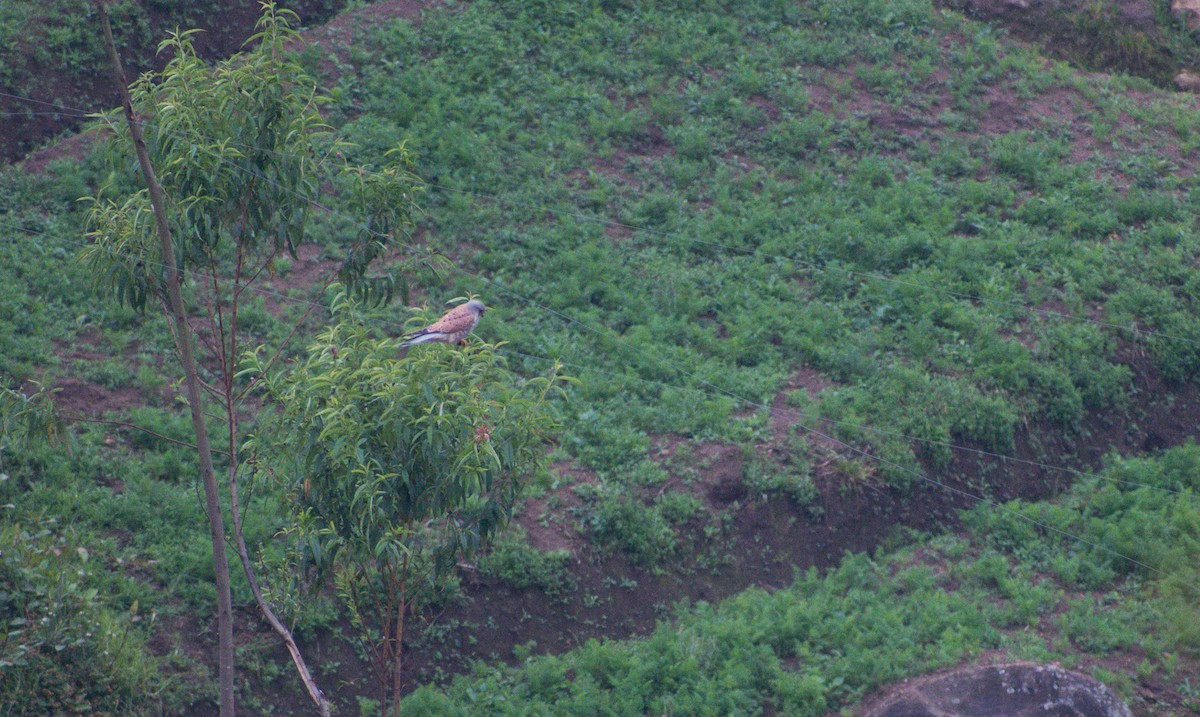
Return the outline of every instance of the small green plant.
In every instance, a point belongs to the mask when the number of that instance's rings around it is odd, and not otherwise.
[[[93,382],[108,388],[119,388],[131,385],[134,381],[135,375],[127,361],[115,359],[89,363],[83,372],[83,376]]]
[[[636,499],[612,490],[581,486],[585,504],[576,509],[576,514],[581,520],[582,533],[589,534],[602,549],[622,552],[636,564],[650,566],[657,570],[662,570],[668,560],[675,556],[679,544],[677,532],[661,511]]]
[[[0,673],[7,688],[0,693],[0,711],[15,714],[63,714],[81,709],[120,712],[130,708],[140,712],[147,693],[162,693],[156,661],[145,648],[136,602],[125,615],[106,608],[99,591],[90,552],[69,529],[64,529],[52,520],[35,518],[27,523],[17,522],[0,526],[0,636]]]
[[[811,476],[811,468],[807,461],[799,456],[793,456],[785,466],[762,458],[752,450],[745,469],[745,483],[750,490],[763,495],[774,494],[787,496],[799,507],[803,508],[813,517],[818,517],[824,512],[820,501],[820,493]]]
[[[381,713],[381,701],[361,695],[356,695],[356,701],[360,717],[375,717]]]
[[[1185,698],[1185,705],[1189,708],[1195,710],[1200,708],[1200,687],[1193,686],[1190,677],[1184,679],[1178,688],[1180,692]]]
[[[536,588],[553,597],[564,598],[576,589],[576,581],[569,566],[575,561],[569,550],[542,551],[529,546],[519,531],[511,530],[497,540],[495,546],[478,560],[478,568],[482,573],[498,577],[518,589]]]

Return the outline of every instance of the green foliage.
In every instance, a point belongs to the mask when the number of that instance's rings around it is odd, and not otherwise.
[[[0,526],[0,639],[0,676],[6,688],[0,692],[0,711],[12,715],[55,715],[85,713],[98,715],[149,714],[168,687],[160,682],[158,661],[146,650],[136,601],[126,615],[114,611],[103,603],[93,575],[97,567],[88,549],[71,530],[59,527],[53,520],[37,519],[24,523],[18,521]]]
[[[399,340],[374,338],[355,314],[352,300],[343,292],[333,301],[337,321],[310,347],[307,359],[282,379],[269,376],[262,362],[250,357],[246,371],[260,379],[280,409],[260,435],[247,444],[279,482],[295,524],[285,531],[299,560],[298,575],[314,568],[333,582],[371,655],[385,693],[399,686],[390,675],[399,668],[404,613],[432,602],[461,559],[473,557],[507,523],[524,481],[544,454],[543,444],[554,426],[544,406],[559,379],[557,367],[546,377],[520,381],[509,372],[491,344],[474,343],[463,349],[435,344],[419,347],[398,358]]]
[[[319,336],[306,361],[287,377],[266,383],[282,411],[272,424],[271,444],[283,442],[292,448],[278,455],[256,440],[250,447],[273,457],[299,512],[319,531],[331,530],[329,552],[318,557],[321,565],[333,565],[342,550],[348,562],[383,557],[400,562],[405,555],[444,566],[457,555],[473,553],[507,521],[513,499],[551,425],[539,410],[558,375],[520,382],[503,368],[503,360],[486,343],[461,351],[434,346],[396,360],[398,341],[371,338],[366,327],[338,323]],[[334,311],[350,319],[344,294]]]
[[[1111,604],[1106,600],[1088,597],[1072,601],[1068,609],[1058,620],[1064,637],[1080,650],[1095,654],[1101,654],[1136,646],[1150,647],[1146,636],[1151,623],[1144,611],[1129,605]]]
[[[34,443],[60,443],[66,434],[61,418],[56,415],[53,400],[53,391],[43,387],[29,395],[0,386],[0,468],[4,465],[3,459],[5,452],[24,449]]]
[[[1190,565],[1186,556],[1200,546],[1191,503],[1186,492],[1200,474],[1200,448],[1190,445],[1173,450],[1164,460],[1128,459],[1116,461],[1104,475],[1087,479],[1076,492],[1073,500],[1062,506],[1047,504],[1012,505],[1001,511],[976,510],[967,519],[997,545],[1044,569],[1053,566],[1062,576],[1092,587],[1109,583],[1116,574],[1168,574]],[[1055,532],[1040,540],[1032,539],[1047,527]],[[1146,514],[1162,514],[1158,520],[1146,520]]]
[[[115,358],[101,361],[90,362],[82,373],[83,377],[95,384],[109,388],[118,388],[130,385],[134,379],[134,373],[126,362]]]
[[[575,511],[580,516],[582,532],[590,534],[601,549],[620,552],[628,556],[635,564],[653,566],[659,570],[672,558],[676,557],[680,538],[660,503],[648,505],[639,499],[616,490],[583,485],[578,488],[585,503]]]
[[[1151,602],[1153,610],[1139,609],[1136,602],[1103,606],[1101,613],[1088,601],[1076,603],[1062,621],[1069,638],[1086,650],[1105,651],[1136,643],[1148,623],[1175,648],[1196,651],[1196,632],[1188,626],[1200,618],[1196,608],[1194,583],[1187,582],[1195,575],[1196,554],[1200,553],[1200,507],[1193,496],[1200,473],[1200,448],[1192,444],[1172,450],[1160,459],[1115,459],[1105,473],[1082,482],[1062,504],[1008,504],[1003,511],[976,510],[968,514],[968,522],[992,544],[1040,570],[1050,571],[1069,586],[1100,590],[1126,575],[1161,584],[1161,595]],[[1109,623],[1128,626],[1128,633]]]
[[[1047,660],[1062,659],[1062,650],[1163,655],[1177,649],[1194,649],[1195,630],[1175,628],[1196,617],[1194,602],[1187,607],[1177,591],[1193,576],[1200,545],[1196,540],[1198,502],[1190,489],[1199,474],[1200,449],[1190,445],[1155,459],[1121,461],[1073,489],[1060,503],[1011,503],[1002,510],[973,510],[966,540],[946,536],[876,559],[851,555],[823,576],[809,570],[787,588],[773,592],[750,590],[717,606],[681,606],[673,622],[663,624],[648,638],[618,642],[592,642],[561,656],[526,657],[518,668],[498,671],[490,667],[456,679],[448,688],[421,687],[406,700],[405,708],[433,715],[501,714],[657,714],[674,711],[700,715],[757,715],[766,704],[784,714],[817,715],[850,708],[871,689],[1002,647],[1024,657]],[[1127,582],[1111,572],[1097,593],[1067,598],[1074,586],[1045,579],[1040,560],[1056,556],[1095,562],[1106,558],[1099,535],[1086,531],[1078,538],[1041,526],[1016,516],[1052,514],[1107,530],[1118,504],[1129,514],[1115,525],[1138,523],[1170,545],[1170,572],[1138,568],[1140,578]],[[1064,639],[1057,649],[1023,639],[1029,627],[1054,614]],[[1010,544],[1014,534],[997,527],[1027,525],[1016,554],[989,546]],[[1096,504],[1104,505],[1109,521],[1094,520]],[[1127,680],[1124,674],[1109,673],[1108,682]]]
[[[785,465],[778,465],[753,454],[749,457],[745,472],[745,483],[753,491],[765,494],[780,494],[790,497],[797,506],[805,508],[814,518],[823,512],[819,501],[820,493],[811,476],[811,467],[805,460],[797,458]]]
[[[294,258],[321,181],[328,178],[322,166],[338,148],[325,142],[327,129],[317,111],[327,100],[316,92],[315,83],[282,49],[297,37],[295,13],[267,4],[256,26],[255,48],[209,69],[196,53],[191,31],[176,33],[160,45],[172,58],[160,73],[147,73],[131,89],[135,111],[156,118],[144,128],[151,161],[164,190],[174,203],[171,218],[177,265],[183,273],[201,267],[210,269],[222,258],[239,274],[284,254]],[[143,311],[149,296],[160,296],[165,269],[146,191],[139,191],[121,201],[96,196],[89,217],[93,243],[80,254],[100,285],[113,290],[119,301]],[[351,211],[363,218],[356,233],[346,238],[341,280],[358,291],[386,300],[393,282],[363,279],[363,275],[394,234],[409,222],[416,182],[402,149],[392,150],[395,160],[381,172],[343,164],[344,187]],[[113,144],[114,157],[132,156],[129,137]]]
[[[59,363],[55,343],[71,339],[90,322],[116,318],[116,313],[96,307],[90,299],[89,278],[70,260],[79,246],[79,224],[73,208],[76,196],[62,202],[54,189],[63,175],[56,171],[40,177],[31,177],[15,169],[0,169],[0,275],[5,279],[0,284],[0,375],[20,381],[37,377],[43,368],[54,367]]]
[[[570,567],[575,560],[570,551],[563,549],[548,551],[539,550],[529,545],[520,530],[510,529],[499,536],[492,548],[479,558],[478,567],[482,573],[500,578],[517,589],[535,588],[553,597],[565,597],[576,589],[576,580]]]

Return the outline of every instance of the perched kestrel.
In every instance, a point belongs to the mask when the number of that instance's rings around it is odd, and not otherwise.
[[[487,309],[481,301],[473,299],[450,310],[434,323],[422,329],[405,335],[405,341],[401,344],[402,348],[426,342],[440,342],[449,344],[457,342],[465,343],[465,339],[476,326],[480,318]]]

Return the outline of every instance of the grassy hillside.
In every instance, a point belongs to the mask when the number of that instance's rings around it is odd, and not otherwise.
[[[456,678],[449,689],[422,688],[404,704],[412,715],[760,714],[823,715],[851,706],[872,690],[913,675],[972,659],[1055,661],[1093,673],[1132,703],[1135,714],[1200,710],[1193,663],[1179,658],[1200,648],[1195,558],[1200,547],[1200,506],[1194,494],[1200,472],[1200,451],[1191,445],[1156,460],[1124,460],[1077,484],[1058,505],[1014,502],[1001,512],[978,509],[966,514],[967,532],[914,542],[914,546],[876,556],[852,555],[824,576],[810,570],[785,589],[773,592],[752,589],[719,605],[683,606],[648,638],[627,642],[595,641],[559,657],[534,657],[519,650],[520,668],[499,670],[482,664],[474,675]],[[1110,546],[1140,558],[1140,566],[1113,555]]]
[[[1027,51],[1004,46],[988,29],[935,13],[926,3],[768,5],[621,9],[472,5],[362,32],[334,89],[342,132],[370,156],[401,140],[414,149],[430,183],[425,240],[456,258],[460,269],[434,297],[477,290],[497,307],[483,334],[508,341],[513,361],[531,372],[560,357],[583,379],[564,409],[567,426],[559,455],[587,472],[577,488],[579,523],[593,541],[649,564],[672,562],[671,527],[708,512],[675,496],[703,478],[683,470],[714,441],[741,447],[754,487],[807,499],[850,488],[908,495],[946,494],[927,474],[1004,494],[1006,474],[955,476],[956,444],[1002,454],[1069,462],[1069,453],[1124,446],[1160,393],[1189,393],[1197,367],[1190,157],[1197,119],[1187,99],[1156,93],[1134,80],[1080,77]],[[1118,425],[1100,436],[1097,416],[1114,417]]]
[[[369,161],[404,141],[428,184],[418,239],[454,261],[444,282],[414,286],[412,304],[477,292],[491,308],[475,335],[497,343],[515,370],[535,375],[559,358],[579,381],[556,407],[565,426],[513,532],[463,578],[411,650],[422,682],[479,662],[484,674],[514,656],[525,666],[410,698],[450,714],[504,701],[518,714],[604,704],[617,713],[816,713],[849,705],[885,681],[987,653],[1092,665],[1151,712],[1145,688],[1170,710],[1195,709],[1195,640],[1185,603],[1195,581],[1195,449],[1114,464],[1101,480],[1084,477],[1101,455],[1162,449],[1195,434],[1200,366],[1194,156],[1200,137],[1195,101],[1128,78],[1079,74],[927,2],[833,2],[673,3],[476,2],[424,8],[384,2],[302,51],[304,60],[330,87],[329,118],[354,161]],[[58,161],[39,177],[5,169],[0,183],[0,376],[11,389],[51,384],[79,432],[71,449],[15,450],[0,436],[0,500],[6,549],[0,616],[79,615],[43,641],[30,627],[0,639],[0,669],[22,668],[15,714],[73,709],[181,713],[209,705],[211,570],[187,449],[187,424],[178,410],[170,337],[161,324],[94,297],[78,262],[83,218],[74,200],[112,176],[100,155]],[[326,195],[308,245],[274,277],[247,317],[264,342],[278,345],[330,267],[324,241],[363,220]],[[330,599],[291,599],[302,638],[324,656],[318,679],[337,688],[346,713],[369,688]],[[242,644],[247,709],[303,712],[288,668],[263,634]],[[279,527],[274,495],[257,491],[250,511],[249,537],[265,544]],[[970,507],[964,536],[914,540],[902,527],[939,532]],[[1075,480],[1082,484],[1057,502],[998,507],[1011,497],[1047,498]],[[586,642],[643,631],[671,615],[645,642]],[[790,584],[697,609],[673,606]],[[377,328],[397,334],[407,314],[394,307]],[[241,629],[254,628],[248,592],[240,585]],[[886,543],[897,552],[841,558]]]
[[[6,130],[0,137],[0,159],[7,162],[21,158],[57,136],[74,132],[86,123],[87,115],[118,103],[93,4],[79,0],[10,0],[0,7],[0,109],[5,116]],[[223,0],[200,4],[170,0],[117,0],[107,5],[113,20],[115,40],[124,57],[131,78],[152,67],[161,67],[166,58],[157,54],[157,48],[165,34],[178,28],[199,28],[203,30],[196,38],[197,51],[204,57],[213,59],[227,56],[238,50],[251,34],[260,4],[251,0]],[[338,0],[300,0],[281,4],[296,11],[309,24],[324,22],[346,5]]]

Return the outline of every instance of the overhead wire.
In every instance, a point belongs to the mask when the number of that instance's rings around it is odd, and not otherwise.
[[[861,424],[842,421],[823,416],[815,416],[816,420],[835,426],[853,426],[857,429],[878,435],[901,438],[913,442],[942,447],[1015,463],[1037,467],[1042,469],[1067,473],[1074,476],[1083,476],[1088,474],[1071,468],[1046,463],[940,440],[906,434]],[[536,308],[582,328],[602,338],[606,336],[603,331],[494,281],[482,275],[452,263],[453,270],[489,284],[498,290]],[[733,393],[695,375],[685,372],[690,378],[700,381],[713,390],[735,400],[796,418],[803,418],[804,414],[785,408],[770,408],[761,403]],[[283,187],[273,180],[258,174],[250,173],[253,177],[274,184],[314,207],[332,215],[337,215],[357,221],[352,215],[324,204],[319,201]],[[675,235],[576,213],[572,216],[660,235],[669,238]],[[556,212],[553,208],[511,202],[503,197],[475,192],[465,192],[483,198],[549,212]],[[606,326],[615,341],[625,344],[625,340],[610,328]],[[819,434],[829,440],[841,444],[836,438]],[[242,172],[249,171],[235,164],[234,168]],[[916,285],[927,290],[937,290],[923,285]],[[261,287],[248,287],[255,291],[262,291]],[[145,124],[150,124],[149,120],[140,120]],[[804,430],[815,431],[810,426]],[[291,301],[288,296],[280,299]],[[271,150],[266,150],[272,154],[279,154]]]
[[[797,257],[763,252],[755,248],[747,248],[706,240],[676,232],[666,232],[652,228],[589,215],[577,210],[568,210],[516,201],[509,198],[475,189],[465,189],[430,180],[422,179],[423,184],[442,191],[452,192],[503,203],[512,206],[568,217],[586,222],[622,228],[634,232],[654,235],[750,256],[757,256],[789,261],[806,266],[816,271],[835,271],[846,275],[909,287],[936,294],[941,294],[961,300],[1018,309],[1043,316],[1096,325],[1105,328],[1132,333],[1135,337],[1142,336],[1164,339],[1200,346],[1200,341],[1141,328],[1104,321],[1087,316],[1080,316],[1017,302],[1008,301],[936,287],[875,272],[836,267]],[[0,96],[41,104],[78,113],[72,116],[84,118],[99,116],[95,112],[64,106],[0,91]],[[143,127],[153,128],[153,118],[138,118]],[[267,149],[264,153],[278,155],[276,151]]]
[[[700,246],[706,246],[749,257],[760,257],[791,262],[817,272],[834,272],[864,280],[872,280],[950,297],[957,300],[1016,309],[1044,317],[1092,325],[1129,334],[1136,340],[1146,338],[1172,341],[1200,347],[1200,340],[1165,333],[1131,324],[1119,324],[1091,317],[1000,299],[947,289],[871,271],[863,271],[788,255],[760,251],[757,247],[748,248],[702,239],[693,235],[679,232],[670,232],[591,215],[572,209],[567,210],[515,200],[503,196],[475,189],[465,189],[432,180],[422,179],[423,184],[440,191],[464,195],[540,212],[566,217],[585,222],[620,228],[633,232],[666,238]],[[45,102],[0,91],[0,96],[50,105]],[[73,115],[79,117],[96,117],[98,113],[89,113],[79,108],[66,108],[85,114]],[[143,127],[154,128],[153,118],[138,118]],[[326,211],[333,211],[309,198],[305,200]],[[275,150],[261,150],[268,154],[277,155]],[[259,176],[264,182],[272,180]]]
[[[850,428],[877,435],[903,439],[911,442],[942,447],[1014,464],[1024,465],[1048,471],[1065,473],[1078,478],[1085,478],[1096,474],[1068,467],[968,446],[823,416],[813,416],[789,407],[772,406],[728,391],[703,379],[699,379],[710,391],[630,374],[606,370],[595,365],[566,360],[561,357],[551,357],[500,347],[500,351],[522,357],[551,363],[558,361],[564,365],[622,380],[630,379],[663,388],[697,390],[711,396],[720,395],[771,414],[793,419],[796,425],[841,446],[852,448],[849,444],[805,426],[799,422],[810,418],[833,427]],[[480,281],[491,284],[499,291],[568,322],[576,324],[601,337],[606,336],[602,331],[541,303],[530,297],[514,292],[482,275],[456,266],[456,270]],[[329,308],[322,304],[258,286],[246,285],[244,289],[279,302],[307,308]],[[1112,483],[1149,488],[1175,494],[1183,493],[1169,487],[1112,479]],[[402,332],[406,329],[400,322],[385,321],[383,325],[397,332]],[[14,228],[33,235],[48,233],[21,227]],[[165,267],[162,263],[147,261],[150,266]],[[618,342],[625,341],[614,332],[613,339]],[[233,281],[228,277],[224,277],[224,281]]]
[[[452,264],[453,269],[487,283],[506,294],[597,335],[601,337],[609,337],[618,344],[624,346],[645,357],[650,356],[640,347],[630,344],[610,327],[604,327],[609,333],[605,332],[566,314],[541,303],[531,297],[523,295],[497,283],[492,279]],[[830,436],[802,423],[797,420],[794,424],[803,430],[861,455],[865,458],[885,464],[911,474],[923,481],[977,502],[990,504],[1005,512],[1009,512],[1008,508],[990,498],[964,491],[931,478],[923,473],[880,457]],[[1088,475],[1074,469],[1035,462],[1031,462],[1011,456],[983,451],[969,447],[948,443],[857,425],[861,429],[902,437],[915,442],[925,442],[961,450],[974,452],[1000,459],[1032,464],[1045,469],[1066,471],[1076,475]],[[756,408],[777,412],[781,410],[730,391],[708,381],[691,372],[675,367],[678,373],[702,384],[712,391],[702,391],[710,395],[714,392]],[[1131,557],[1123,555],[1106,547],[1089,541],[1038,521],[1018,512],[1017,516],[1043,528],[1069,536],[1083,544],[1098,548],[1145,568],[1158,572],[1160,571]],[[534,207],[542,211],[553,213],[563,213],[590,221],[620,226],[636,231],[641,231],[671,237],[678,237],[679,235],[602,219],[589,217],[581,213],[564,212],[547,207]],[[356,217],[331,208],[316,200],[277,184],[281,188],[314,207],[330,213],[343,215],[357,221]],[[846,272],[850,274],[868,276],[884,281],[894,281],[931,291],[928,286],[891,278],[884,275],[851,271]],[[1076,317],[1048,311],[1047,314],[1063,318],[1081,320],[1120,330],[1129,330],[1128,328],[1083,317]],[[755,255],[772,256],[758,252],[701,240],[694,240],[683,237],[685,241],[694,241],[701,244],[709,244],[733,251],[749,252]],[[448,188],[452,191],[456,191],[501,202],[519,205],[496,195],[488,195],[473,191]],[[981,301],[988,300],[950,292],[944,292],[957,298],[971,299]],[[840,422],[824,416],[816,419],[835,424]],[[251,174],[257,178],[270,183],[274,180],[257,174]],[[1032,312],[1036,312],[1035,307],[1015,304]],[[804,417],[798,412],[789,412],[794,418]],[[1194,343],[1189,340],[1176,337],[1164,337]],[[247,170],[234,164],[235,169],[243,172]],[[248,287],[255,291],[264,291],[259,287]],[[537,357],[546,360],[561,360],[547,357]],[[293,297],[282,297],[288,301],[294,301]],[[438,183],[426,183],[439,188]],[[143,123],[149,124],[150,120],[142,119]],[[650,381],[639,376],[638,380]],[[1145,336],[1151,332],[1139,332]],[[1147,487],[1162,488],[1157,485]],[[670,386],[664,382],[655,382]],[[1168,492],[1177,492],[1167,488]],[[681,386],[672,386],[677,389]],[[6,93],[0,93],[12,97]]]
[[[985,504],[1046,530],[1057,533],[1083,544],[1129,562],[1152,572],[1163,574],[1161,570],[1106,546],[1076,535],[1015,510],[991,498],[956,487],[930,477],[924,473],[879,456],[797,421],[792,425],[870,460],[898,469],[924,482],[979,504]],[[719,387],[686,371],[681,372],[701,382],[714,391],[746,404],[769,412],[779,410]],[[306,300],[301,300],[260,287],[250,286],[251,291],[272,295],[279,300],[297,304],[313,304]],[[547,307],[547,310],[593,331],[600,331]],[[637,380],[650,382],[677,389],[682,388],[669,383],[650,380],[637,376]],[[518,355],[549,361],[561,361],[561,359],[553,359],[520,352],[514,352]],[[1133,484],[1138,486],[1180,493],[1168,488],[1146,484]],[[512,295],[540,306],[535,300],[507,291]],[[640,347],[635,347],[635,352],[647,355]],[[912,437],[906,437],[918,441],[922,439]],[[624,341],[619,337],[615,337],[618,342]],[[800,418],[799,414],[792,413],[794,417]],[[1014,461],[1018,459],[1000,456]],[[622,373],[621,378],[630,378]],[[1128,485],[1128,481],[1117,481]],[[1053,467],[1062,470],[1071,470],[1058,467]],[[1084,475],[1076,470],[1071,472]]]

